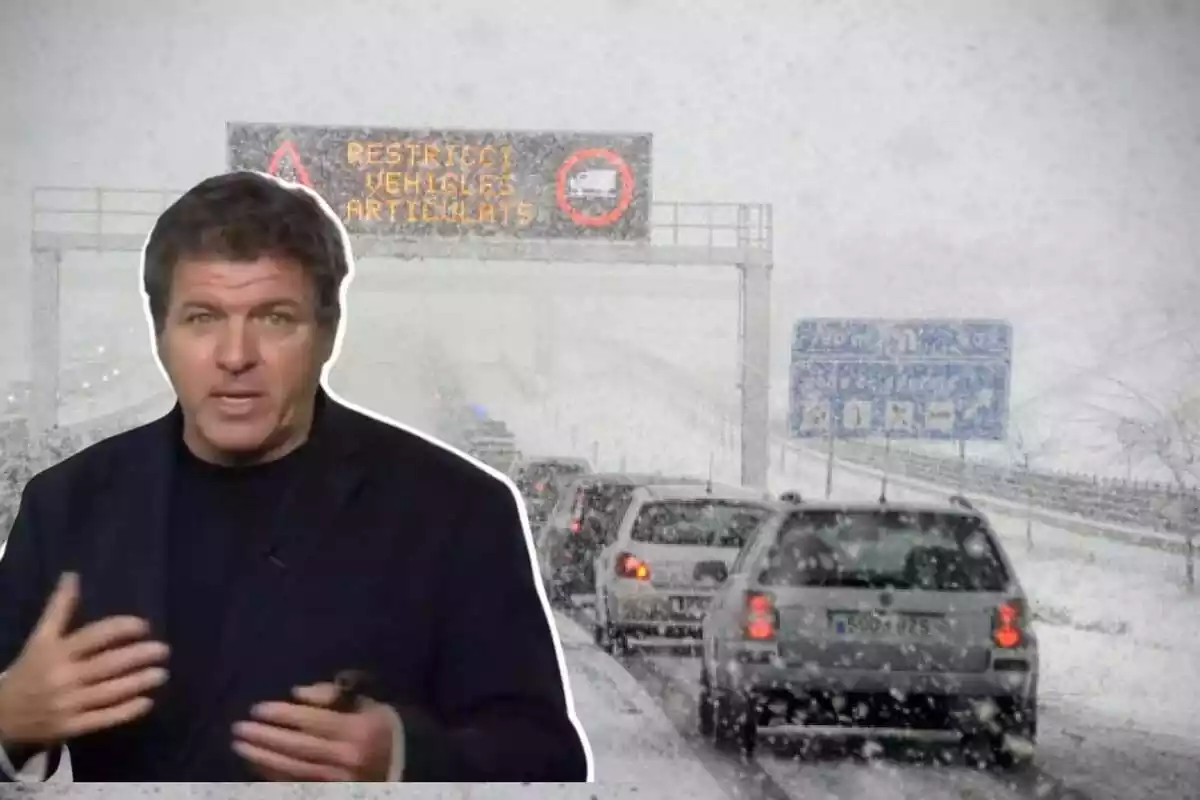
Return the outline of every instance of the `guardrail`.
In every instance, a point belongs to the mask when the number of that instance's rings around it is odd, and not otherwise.
[[[890,456],[883,445],[843,441],[837,443],[835,454],[847,460],[881,469],[887,467],[896,474],[940,484],[961,485],[968,491],[1106,522],[1167,532],[1183,532],[1200,522],[1200,492],[1164,484],[1135,485],[1119,480],[1008,468],[983,462],[943,458],[892,448]],[[787,439],[786,430],[778,430],[779,439]]]
[[[1162,484],[1135,484],[1123,481],[1010,468],[975,461],[941,458],[892,447],[889,461],[882,446],[871,443],[839,440],[834,448],[836,458],[876,469],[887,467],[891,474],[946,486],[961,486],[964,491],[1074,516],[1102,524],[1142,528],[1187,539],[1200,529],[1200,495],[1194,490],[1181,490]],[[592,336],[592,338],[646,365],[646,378],[660,382],[672,394],[689,393],[721,416],[726,426],[741,417],[737,403],[728,399],[685,370],[660,357],[624,342]],[[815,452],[827,452],[821,440],[800,442],[791,438],[785,423],[777,422],[770,427],[773,447],[802,447]]]
[[[34,188],[31,193],[31,211],[30,228],[34,233],[85,234],[99,238],[115,236],[146,236],[153,227],[155,220],[185,192],[173,189],[135,189],[95,187],[46,186]]]

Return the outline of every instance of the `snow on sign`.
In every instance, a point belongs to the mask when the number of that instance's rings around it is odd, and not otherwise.
[[[796,322],[793,336],[790,385],[790,428],[797,438],[887,436],[906,439],[999,440],[1006,438],[1012,354],[1012,328],[1008,322],[992,320],[807,319]]]
[[[649,238],[651,135],[573,132],[523,132],[295,126],[233,122],[227,126],[228,168],[261,170],[312,187],[338,212],[348,231],[355,234],[425,237],[501,236],[546,239],[596,238],[643,241]]]

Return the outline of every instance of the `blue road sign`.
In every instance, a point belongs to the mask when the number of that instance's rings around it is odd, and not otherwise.
[[[999,440],[1006,438],[1011,376],[1012,328],[1005,320],[966,320],[807,319],[798,321],[794,329],[790,385],[790,427],[793,436],[800,438],[828,437],[831,433],[838,438],[891,436],[898,439]]]

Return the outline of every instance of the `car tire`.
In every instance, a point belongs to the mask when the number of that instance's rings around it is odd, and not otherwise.
[[[993,744],[992,761],[999,770],[1010,772],[1018,772],[1030,766],[1033,760],[1032,755],[1015,753],[1006,747],[1003,735]]]
[[[612,634],[612,627],[606,621],[598,619],[593,624],[593,636],[596,646],[608,655],[613,655],[615,648],[614,638]]]
[[[622,627],[614,625],[609,625],[608,636],[612,649],[613,656],[621,656],[626,655],[629,651],[629,647],[627,631]]]
[[[738,729],[738,737],[742,753],[748,758],[753,758],[758,742],[758,724],[760,712],[760,703],[752,696],[743,697],[742,705],[744,709]]]
[[[602,620],[597,612],[593,626],[593,636],[596,644],[602,651],[611,656],[623,655],[627,649],[627,643],[624,631],[618,626],[612,623],[608,614],[604,614]]]
[[[997,769],[1003,771],[1018,771],[1033,761],[1029,756],[1013,752],[1006,744],[1005,732],[996,734],[990,733],[977,733],[970,736],[963,742],[963,750],[966,761],[971,766],[982,769]]]
[[[592,625],[593,635],[593,639],[596,646],[602,650],[607,652],[609,646],[608,644],[604,626],[597,622]]]
[[[701,688],[698,701],[698,731],[704,738],[713,738],[716,732],[716,718],[713,697],[707,688]]]
[[[557,608],[564,609],[571,609],[570,595],[564,589],[560,581],[555,580],[552,585],[551,596],[550,600],[552,605]]]
[[[1003,721],[1001,730],[992,742],[992,759],[994,764],[1002,770],[1011,771],[1018,771],[1031,765],[1033,758],[1033,750],[1037,737],[1037,704],[1031,704],[1019,713],[1009,717]],[[1006,741],[1007,736],[1017,737],[1028,743],[1027,748],[1014,750]]]
[[[713,704],[714,714],[715,739],[718,746],[727,747],[735,747],[747,758],[753,757],[757,745],[758,721],[757,704],[748,696],[742,696],[736,703],[728,691],[716,691]]]
[[[710,691],[710,704],[713,708],[714,724],[714,732],[713,736],[715,744],[719,747],[728,747],[732,741],[736,721],[733,715],[728,692],[713,687]]]
[[[701,736],[709,739],[713,738],[716,732],[716,709],[706,671],[702,669],[701,674],[697,711],[698,721],[698,730]]]

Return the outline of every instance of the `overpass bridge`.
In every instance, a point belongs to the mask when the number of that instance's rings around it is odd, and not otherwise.
[[[743,484],[765,488],[768,475],[770,292],[773,257],[773,219],[770,205],[656,202],[652,205],[649,240],[638,242],[552,240],[520,238],[405,238],[393,236],[353,235],[350,241],[359,264],[354,285],[373,291],[536,293],[539,297],[571,287],[542,276],[534,282],[498,271],[454,280],[449,272],[398,268],[395,262],[444,261],[663,267],[735,267],[738,276],[741,467]],[[33,302],[31,427],[34,434],[52,428],[57,418],[61,379],[61,279],[65,253],[140,253],[154,221],[182,192],[169,190],[60,187],[34,188],[32,199]],[[626,296],[646,297],[646,291],[635,285]]]

